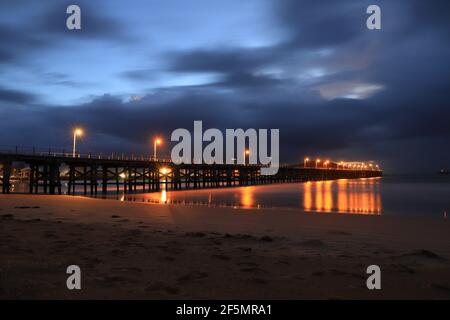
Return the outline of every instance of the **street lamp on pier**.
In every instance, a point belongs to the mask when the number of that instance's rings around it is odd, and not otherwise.
[[[161,144],[162,144],[162,142],[161,138],[158,138],[158,137],[154,139],[154,147],[153,149],[154,153],[153,157],[156,162],[157,159],[157,146]]]
[[[306,167],[308,162],[309,162],[309,158],[307,157],[305,158],[304,159],[304,167]]]
[[[249,149],[245,149],[244,154],[244,165],[248,164],[247,163],[246,158],[247,160],[247,156],[249,159],[250,151]]]
[[[73,130],[73,146],[72,155],[74,159],[76,156],[76,140],[79,135],[81,137],[83,134],[83,130],[79,128],[77,128]]]

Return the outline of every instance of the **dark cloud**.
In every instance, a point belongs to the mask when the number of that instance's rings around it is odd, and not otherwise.
[[[119,41],[122,43],[128,43],[133,41],[131,37],[125,34],[126,27],[124,27],[116,20],[103,14],[102,8],[94,8],[91,2],[87,1],[76,1],[81,8],[82,22],[82,30],[72,31],[67,29],[66,24],[67,15],[66,10],[67,6],[74,3],[71,1],[59,1],[50,5],[44,2],[42,4],[35,2],[25,1],[21,1],[13,5],[4,5],[4,14],[14,15],[16,10],[24,10],[28,5],[30,14],[16,23],[0,22],[0,63],[15,63],[24,59],[25,56],[31,56],[40,50],[53,48],[58,46],[67,41],[80,40],[96,40]]]
[[[32,33],[28,33],[22,26],[18,27],[14,27],[9,25],[0,23],[0,63],[9,63],[16,62],[20,58],[22,54],[34,49],[42,48],[49,44],[44,40]]]
[[[289,39],[286,45],[294,47],[308,48],[315,47],[329,47],[342,44],[351,41],[359,36],[365,27],[367,1],[339,1],[327,0],[318,2],[313,0],[283,0],[278,7],[279,14],[278,21],[288,32]]]
[[[368,31],[365,25],[365,10],[372,1],[308,1],[285,0],[274,2],[276,20],[286,34],[271,45],[257,48],[221,46],[176,51],[166,54],[159,70],[146,67],[122,72],[119,76],[139,83],[157,79],[160,74],[197,74],[212,73],[219,77],[203,85],[151,88],[151,92],[136,101],[126,102],[114,93],[93,99],[86,103],[60,107],[52,105],[36,105],[33,94],[0,89],[0,117],[13,120],[0,127],[0,142],[5,143],[53,145],[70,149],[70,128],[78,124],[86,127],[87,135],[80,146],[86,150],[119,151],[149,153],[149,139],[156,134],[163,134],[167,141],[172,130],[182,127],[191,129],[194,120],[203,120],[205,128],[281,128],[281,161],[290,162],[298,161],[306,154],[350,159],[367,158],[385,161],[391,171],[435,170],[437,166],[450,162],[450,149],[444,145],[450,141],[450,93],[450,68],[449,5],[447,1],[376,1],[382,7],[382,31]],[[13,45],[11,49],[2,43],[0,47],[0,61],[10,61],[13,51],[45,46],[44,38],[5,28],[0,33],[0,38]],[[111,39],[120,34],[117,23],[106,17],[97,17],[90,9],[86,17],[86,39]],[[58,37],[65,32],[65,18],[51,10],[42,25],[48,38]],[[48,73],[45,80],[70,85],[71,78],[64,74]],[[13,137],[4,138],[9,132],[17,132]],[[163,152],[170,153],[167,142]],[[11,107],[6,103],[23,104]]]
[[[245,72],[260,67],[265,66],[273,60],[276,53],[272,47],[266,48],[251,49],[245,48],[221,48],[206,50],[195,50],[191,51],[174,53],[170,56],[172,61],[171,63],[170,70],[175,71],[210,72],[223,72],[227,73],[234,72]]]
[[[22,104],[26,104],[34,102],[36,98],[37,97],[33,94],[21,91],[13,90],[0,87],[0,102],[7,103]]]

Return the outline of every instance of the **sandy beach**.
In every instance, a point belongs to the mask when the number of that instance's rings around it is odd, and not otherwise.
[[[450,226],[447,219],[307,213],[284,209],[241,209],[194,206],[148,204],[68,196],[20,195],[0,195],[0,299],[264,299],[450,299]],[[366,267],[373,264],[379,265],[382,272],[382,290],[368,290],[366,286]],[[82,273],[82,290],[68,290],[66,286],[66,267],[73,264],[80,266]]]

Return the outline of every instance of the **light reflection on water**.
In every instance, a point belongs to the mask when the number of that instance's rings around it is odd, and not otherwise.
[[[381,198],[379,188],[380,179],[367,179],[353,180],[341,179],[343,180],[328,181],[307,182],[303,184],[303,209],[307,211],[326,212],[333,212],[369,214],[381,214],[382,210]]]
[[[369,214],[381,214],[382,206],[379,188],[380,178],[371,178],[369,179],[324,181],[290,184],[284,184],[217,189],[180,191],[173,192],[164,190],[158,193],[132,194],[123,195],[121,200],[136,201],[165,204],[182,204],[252,208],[275,207],[284,207],[301,209],[306,211]]]
[[[416,215],[442,217],[446,218],[450,210],[450,175],[394,175],[381,178],[358,179],[281,184],[215,189],[204,189],[184,191],[166,191],[150,193],[115,193],[113,189],[105,198],[148,203],[198,205],[216,207],[263,208],[288,208],[320,213],[328,213],[332,212],[360,214],[385,215]],[[26,184],[14,182],[14,187],[17,191],[26,193],[28,189]],[[104,197],[99,193],[98,198]],[[67,191],[63,187],[63,192]]]

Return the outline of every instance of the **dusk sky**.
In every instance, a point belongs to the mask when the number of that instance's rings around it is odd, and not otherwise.
[[[193,129],[193,120],[202,120],[205,128],[280,128],[281,162],[301,162],[305,155],[325,157],[337,160],[376,160],[389,172],[434,172],[450,165],[450,2],[420,0],[382,1],[212,0],[66,1],[7,0],[0,3],[0,145],[71,149],[71,128],[78,125],[86,129],[86,135],[80,143],[81,151],[151,153],[151,138],[158,134],[166,138],[163,153],[170,155],[170,133],[177,128]],[[82,9],[82,31],[66,30],[66,7],[77,3]],[[381,7],[382,30],[366,29],[366,7],[374,3]]]

